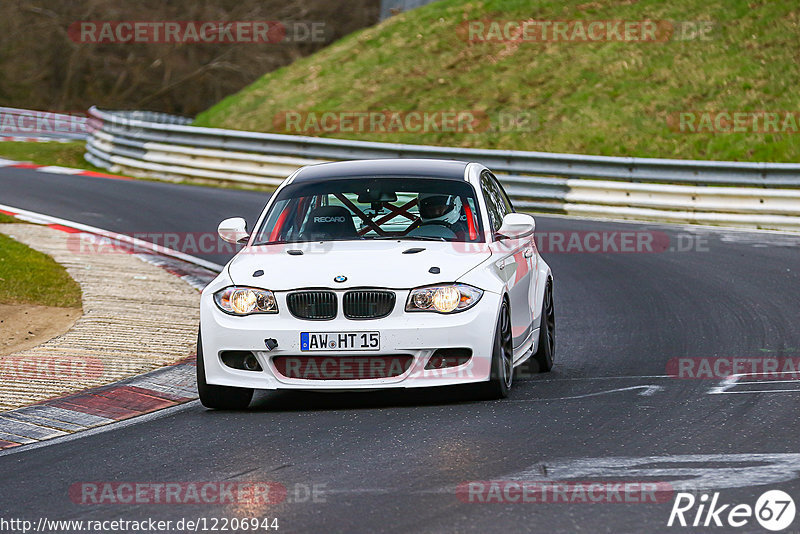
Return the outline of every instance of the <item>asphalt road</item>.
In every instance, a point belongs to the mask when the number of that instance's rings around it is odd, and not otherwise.
[[[260,394],[247,412],[211,412],[194,402],[158,417],[47,446],[0,455],[0,476],[7,488],[0,496],[0,518],[51,519],[170,519],[277,517],[281,532],[635,532],[704,531],[699,528],[666,527],[676,494],[658,503],[583,503],[572,494],[570,503],[473,503],[456,489],[467,481],[612,482],[658,481],[699,495],[719,492],[719,503],[754,505],[764,490],[782,489],[800,503],[800,381],[688,379],[665,376],[675,358],[706,358],[712,363],[727,358],[800,357],[799,303],[800,299],[800,237],[669,226],[586,221],[538,216],[538,232],[651,232],[686,250],[649,253],[564,253],[541,247],[556,276],[557,346],[556,367],[552,373],[516,381],[510,399],[492,402],[471,400],[469,389],[343,394]],[[21,169],[1,169],[0,202],[120,232],[213,232],[220,218],[239,214],[252,221],[265,202],[265,194],[146,182],[130,182],[71,176],[52,176]],[[71,485],[92,482],[276,482],[288,488],[287,498],[278,504],[78,504],[68,493]],[[742,528],[712,527],[705,531],[768,532],[752,517]],[[787,531],[800,531],[800,518]],[[697,506],[685,515],[693,522]]]

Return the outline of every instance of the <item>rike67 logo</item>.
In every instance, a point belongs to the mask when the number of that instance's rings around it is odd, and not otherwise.
[[[780,490],[769,490],[762,494],[757,500],[754,506],[744,503],[734,504],[721,502],[719,491],[712,495],[702,494],[697,498],[694,494],[681,492],[677,495],[671,511],[667,525],[671,526],[712,527],[731,527],[738,528],[752,523],[753,517],[764,528],[771,531],[780,531],[785,529],[793,523],[796,513],[795,504],[791,496]]]

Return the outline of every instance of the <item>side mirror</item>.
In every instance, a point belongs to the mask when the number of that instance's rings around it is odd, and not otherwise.
[[[224,219],[218,226],[218,235],[223,240],[230,243],[237,244],[246,242],[249,237],[246,228],[246,220],[240,217]]]
[[[531,216],[527,214],[517,213],[508,213],[503,219],[503,223],[496,233],[498,238],[519,239],[530,236],[535,232],[535,219]]]

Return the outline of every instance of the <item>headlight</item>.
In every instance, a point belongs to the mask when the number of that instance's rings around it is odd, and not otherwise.
[[[410,312],[417,311],[424,311],[446,313],[459,312],[470,308],[478,302],[483,294],[483,290],[464,284],[446,284],[448,285],[432,286],[414,289],[410,293],[405,310]]]
[[[272,292],[267,290],[244,287],[231,286],[214,293],[214,301],[221,310],[227,313],[235,315],[245,315],[257,313],[278,313],[278,307],[274,296]]]

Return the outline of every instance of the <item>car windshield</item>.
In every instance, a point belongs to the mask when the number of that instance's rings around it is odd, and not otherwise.
[[[474,190],[466,181],[429,178],[383,177],[379,178],[335,179],[306,184],[300,183],[292,184],[281,190],[256,234],[254,245],[319,241],[343,241],[381,239],[402,239],[444,241],[477,242],[482,240],[482,225]]]

